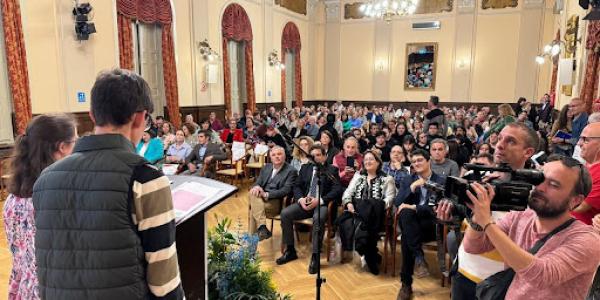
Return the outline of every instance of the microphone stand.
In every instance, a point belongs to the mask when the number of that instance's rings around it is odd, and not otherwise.
[[[321,235],[321,202],[320,204],[321,199],[322,187],[321,176],[325,176],[333,182],[338,183],[336,178],[330,174],[326,172],[325,168],[325,164],[321,164],[316,162],[312,156],[301,148],[300,145],[295,142],[292,137],[287,134],[282,134],[282,136],[290,143],[297,147],[301,151],[316,168],[317,186],[318,186],[317,197],[316,201],[318,201],[317,212],[317,217],[318,219],[312,231],[317,233],[317,238],[319,238],[321,242],[317,248],[316,258],[317,262],[316,292],[316,299],[319,300],[321,299],[321,287],[323,283],[326,283],[326,278],[321,276],[321,268],[320,257],[323,237]]]

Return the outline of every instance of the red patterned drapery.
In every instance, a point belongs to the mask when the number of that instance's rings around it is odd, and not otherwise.
[[[599,72],[598,68],[600,67],[599,61],[600,57],[600,21],[591,21],[590,19],[588,26],[588,31],[586,44],[587,54],[587,59],[584,79],[580,93],[580,97],[584,102],[588,111],[590,111],[598,89],[598,78]]]
[[[246,87],[247,103],[247,108],[252,111],[256,110],[253,69],[253,54],[252,43],[253,37],[251,24],[248,16],[241,5],[233,3],[226,8],[223,15],[222,22],[223,50],[224,98],[227,116],[232,114],[231,99],[231,74],[230,70],[228,49],[227,45],[229,40],[240,41],[245,42]]]
[[[295,54],[294,76],[295,78],[294,86],[295,90],[296,101],[295,105],[301,107],[303,103],[302,91],[301,58],[301,40],[298,28],[293,22],[288,22],[284,28],[282,36],[282,61],[284,64],[286,60],[287,50],[293,50]],[[285,107],[286,103],[286,73],[284,68],[281,73],[281,79],[282,102]]]
[[[558,63],[558,56],[557,59],[553,61],[552,72],[551,81],[551,85],[550,89],[549,94],[551,97],[551,105],[555,107],[555,100],[557,92],[556,90],[557,84]],[[560,40],[560,29],[559,29],[556,34],[555,40],[561,41]]]
[[[133,47],[133,42],[132,40],[133,36],[131,24],[133,22],[128,18],[121,14],[118,14],[117,17],[118,28],[119,50],[119,57],[120,67],[124,69],[133,70],[134,66]]]
[[[1,0],[2,19],[4,32],[7,62],[8,75],[10,83],[10,89],[12,97],[15,116],[16,130],[17,134],[24,134],[28,123],[32,117],[32,112],[29,85],[28,71],[27,67],[26,54],[19,2],[18,0]]]
[[[169,121],[178,128],[181,124],[181,117],[179,111],[177,78],[172,27],[172,8],[169,0],[117,0],[120,60],[121,68],[133,69],[133,50],[132,33],[130,25],[132,20],[137,20],[144,23],[152,24],[156,23],[162,25],[162,55],[166,102],[169,114]]]

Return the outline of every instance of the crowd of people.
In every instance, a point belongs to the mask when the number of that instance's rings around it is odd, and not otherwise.
[[[487,106],[454,107],[440,104],[439,98],[432,95],[426,106],[414,109],[335,103],[279,110],[272,106],[263,111],[249,111],[220,120],[214,112],[197,123],[190,114],[180,129],[161,117],[150,118],[153,108],[147,83],[139,76],[121,69],[101,73],[92,89],[91,116],[95,125],[94,134],[78,138],[74,119],[64,115],[44,115],[34,118],[23,135],[17,138],[11,168],[10,194],[4,206],[4,223],[14,262],[9,287],[9,299],[93,299],[184,298],[177,263],[174,216],[169,181],[158,168],[175,163],[179,174],[215,177],[216,162],[231,158],[231,145],[238,141],[246,145],[247,154],[239,159],[249,162],[258,159],[258,148],[268,146],[268,163],[260,170],[249,190],[249,232],[256,233],[261,241],[272,237],[265,220],[279,214],[281,219],[283,255],[275,260],[278,266],[297,259],[294,236],[294,220],[313,218],[314,226],[323,229],[329,215],[335,220],[331,228],[339,233],[345,261],[356,251],[370,272],[378,275],[382,258],[377,246],[382,232],[391,227],[398,230],[402,257],[398,299],[411,299],[414,279],[430,275],[422,244],[441,238],[443,224],[454,224],[447,237],[448,251],[454,263],[453,270],[441,270],[452,279],[452,299],[475,299],[483,283],[496,273],[510,268],[515,276],[504,289],[507,299],[585,299],[599,283],[592,284],[600,261],[600,114],[587,114],[584,102],[576,97],[556,115],[547,94],[537,105],[520,98],[515,105],[499,104],[497,115]],[[546,178],[532,190],[526,211],[491,211],[491,203],[496,191],[487,183],[471,183],[466,206],[449,200],[438,200],[430,185],[443,186],[449,177],[471,178],[468,163],[517,169],[538,168]],[[314,231],[308,273],[316,274],[325,230]],[[489,173],[484,182],[510,181],[506,173]]]

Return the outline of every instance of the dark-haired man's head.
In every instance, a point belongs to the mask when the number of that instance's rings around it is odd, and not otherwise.
[[[574,158],[555,155],[548,157],[548,161],[542,168],[545,177],[545,181],[535,187],[531,194],[529,201],[529,207],[534,210],[539,218],[548,219],[557,219],[570,217],[570,211],[579,205],[587,196],[590,192],[592,187],[592,180],[589,171]]]
[[[91,92],[91,108],[89,114],[96,127],[96,134],[111,133],[119,133],[123,135],[134,143],[138,143],[141,138],[143,133],[151,124],[151,120],[150,115],[153,111],[154,107],[152,102],[150,89],[147,83],[142,77],[131,71],[120,69],[113,69],[113,70],[101,72],[97,77]]]
[[[436,122],[431,122],[433,123],[429,123],[428,128],[428,134],[432,136],[438,135],[439,129],[439,124]]]
[[[536,132],[523,123],[515,122],[506,125],[498,135],[498,139],[494,154],[494,159],[495,163],[506,163],[513,169],[519,169],[524,167],[526,162],[535,152],[539,144],[539,139]]]
[[[431,109],[437,108],[437,107],[439,104],[439,98],[438,96],[432,95],[429,100],[428,104],[428,108]]]
[[[417,149],[412,151],[410,159],[411,161],[411,165],[416,173],[420,176],[427,176],[431,173],[430,158],[430,153],[422,149]]]

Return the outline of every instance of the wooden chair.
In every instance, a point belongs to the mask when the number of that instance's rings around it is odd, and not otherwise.
[[[234,163],[231,168],[217,170],[216,172],[216,176],[218,177],[225,178],[229,178],[231,183],[230,184],[232,185],[241,186],[243,179],[242,175],[244,174],[245,164],[245,158],[242,158]]]
[[[429,249],[437,252],[438,256],[438,262],[441,263],[446,264],[445,256],[447,252],[447,240],[448,226],[445,224],[443,224],[442,236],[441,240],[437,240],[428,242],[422,244],[423,249]],[[393,233],[390,238],[390,243],[392,255],[392,276],[395,276],[396,262],[396,258],[397,254],[396,250],[398,233],[398,224],[400,212],[398,209],[393,219],[394,223],[392,225]],[[441,286],[444,287],[445,285],[446,277],[442,273],[441,280]],[[442,268],[441,264],[439,267]]]
[[[246,166],[245,174],[246,179],[249,179],[251,170],[254,172],[261,169],[265,166],[267,154],[266,153],[262,155],[257,155],[255,156],[257,160],[258,161],[251,163],[247,163]]]
[[[6,182],[11,178],[11,174],[7,174],[9,158],[5,158],[0,160],[0,200],[5,200],[4,195],[6,187]]]
[[[327,218],[323,229],[324,231],[323,239],[323,244],[325,244],[325,252],[327,256],[327,261],[329,261],[329,254],[333,227],[333,209],[336,209],[334,201],[330,201],[328,204]],[[302,225],[306,226],[310,228],[309,238],[309,242],[312,242],[313,217],[302,220],[298,220],[294,221],[294,225]],[[294,226],[294,230],[296,234],[296,238],[299,243],[299,232],[296,226]]]

